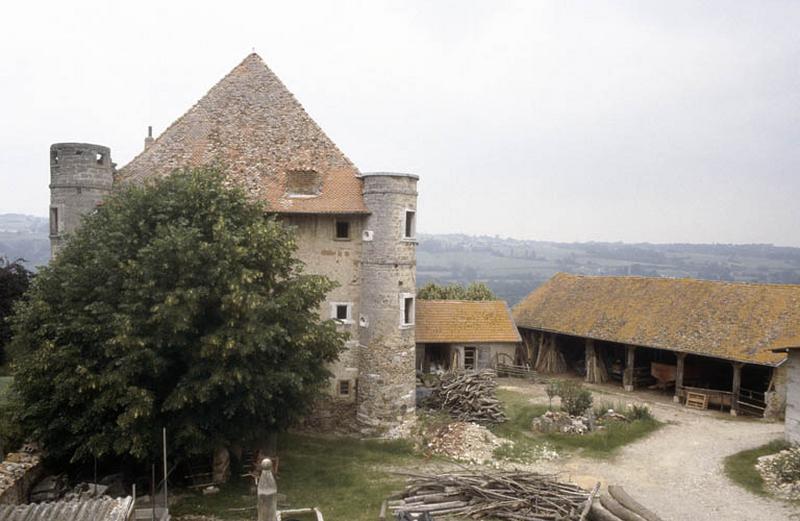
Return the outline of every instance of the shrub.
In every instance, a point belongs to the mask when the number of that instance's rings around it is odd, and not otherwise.
[[[647,405],[641,404],[631,404],[626,411],[626,416],[631,420],[648,420],[653,419],[652,413],[650,409]]]
[[[552,400],[554,396],[559,396],[560,382],[559,380],[550,380],[545,389],[545,391],[548,397],[549,402],[548,407],[550,410],[552,407]]]
[[[591,393],[583,387],[580,382],[570,381],[565,380],[560,382],[558,388],[558,394],[561,399],[561,408],[572,416],[579,416],[592,406],[593,399]]]

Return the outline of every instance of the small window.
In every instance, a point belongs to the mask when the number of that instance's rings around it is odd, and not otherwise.
[[[345,324],[349,324],[353,322],[352,317],[352,303],[347,303],[335,302],[331,304],[331,318],[341,323]]]
[[[59,160],[59,155],[58,150],[52,150],[51,153],[51,160],[54,164],[58,164]]]
[[[335,238],[338,240],[346,240],[350,239],[350,221],[339,221],[337,220],[335,224]]]
[[[403,306],[403,321],[402,325],[413,325],[414,323],[415,308],[414,303],[414,296],[403,296],[402,302]]]
[[[58,207],[50,207],[50,236],[54,236],[58,235],[58,230],[59,226],[58,219]]]
[[[105,155],[101,153],[96,153],[96,163],[102,165],[104,162]]]
[[[348,380],[340,380],[338,383],[338,389],[339,395],[344,396],[349,396],[351,393],[351,382]]]
[[[411,210],[406,210],[405,223],[405,227],[404,238],[415,238],[415,211]]]

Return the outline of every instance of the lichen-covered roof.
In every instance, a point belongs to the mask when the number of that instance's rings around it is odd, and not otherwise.
[[[800,285],[779,285],[662,278],[587,276],[559,273],[529,295],[512,310],[517,327],[541,330],[628,344],[693,353],[736,361],[774,366],[779,365],[787,355],[770,351],[776,346],[800,345]]]
[[[416,305],[415,320],[415,339],[417,343],[489,343],[520,342],[521,338],[511,318],[511,314],[505,301],[419,300]]]
[[[366,213],[358,170],[309,116],[280,80],[256,54],[250,54],[190,109],[162,133],[152,144],[118,172],[116,180],[122,185],[128,182],[141,182],[149,178],[167,175],[181,167],[216,166],[223,169],[229,178],[239,184],[252,196],[266,201],[272,211],[304,213]],[[317,172],[322,180],[319,195],[291,197],[287,191],[287,172]]]
[[[126,521],[131,517],[133,506],[133,501],[132,497],[112,498],[104,496],[100,498],[79,500],[17,505],[0,505],[0,520],[5,521]]]

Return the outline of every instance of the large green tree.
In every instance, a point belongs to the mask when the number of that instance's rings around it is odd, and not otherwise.
[[[286,428],[309,408],[329,376],[325,365],[336,359],[346,340],[331,321],[320,321],[317,310],[334,284],[325,277],[303,274],[291,230],[236,188],[229,187],[220,173],[207,170],[183,171],[142,187],[131,187],[111,197],[89,217],[50,264],[36,276],[25,306],[20,306],[14,319],[13,348],[20,354],[15,365],[12,393],[15,418],[27,436],[43,443],[50,455],[75,461],[126,454],[142,461],[157,452],[160,427],[167,427],[172,456],[187,455],[234,443],[258,442],[270,433]]]
[[[6,258],[0,257],[0,365],[5,364],[5,347],[11,337],[11,325],[9,320],[15,303],[22,297],[29,287],[31,279],[33,275],[24,265],[22,259],[18,259],[14,261],[10,261]]]
[[[428,283],[417,291],[417,298],[424,300],[473,300],[477,301],[486,300],[497,300],[496,296],[490,288],[483,282],[472,282],[466,287],[459,284],[440,285],[435,283]]]

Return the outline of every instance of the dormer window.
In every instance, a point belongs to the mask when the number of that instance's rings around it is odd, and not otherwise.
[[[318,196],[321,192],[322,177],[316,170],[291,170],[287,172],[286,183],[286,192],[289,197],[313,197]]]

